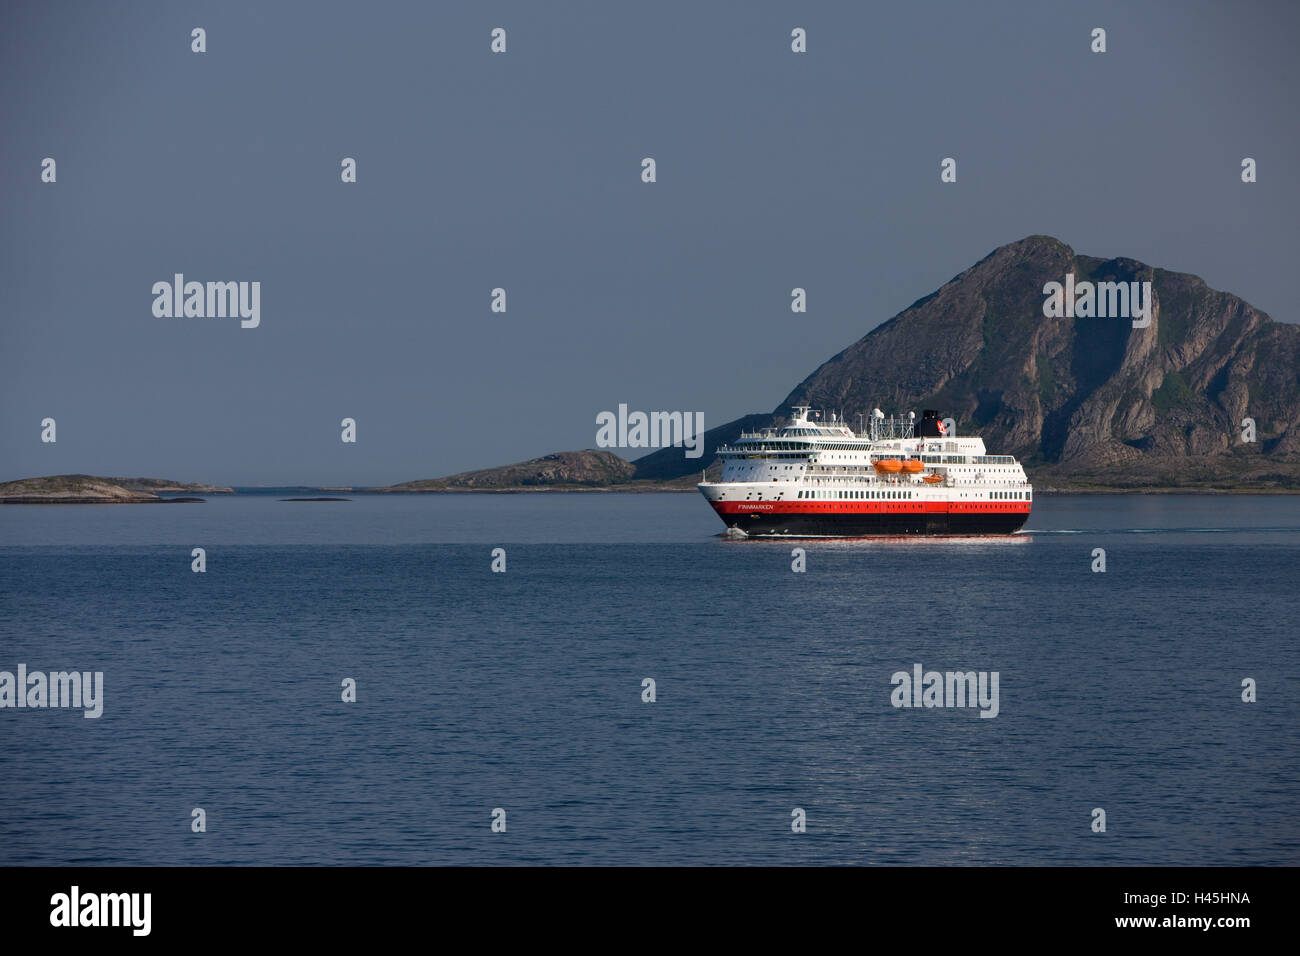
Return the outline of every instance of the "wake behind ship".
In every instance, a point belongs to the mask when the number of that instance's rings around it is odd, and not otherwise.
[[[910,535],[990,535],[1014,533],[1022,527],[1031,512],[1032,487],[1015,456],[987,455],[982,438],[950,436],[935,410],[925,410],[919,423],[909,419],[886,419],[878,409],[872,412],[869,434],[857,434],[832,415],[828,423],[811,420],[818,415],[807,406],[795,406],[789,426],[741,435],[734,443],[717,449],[724,468],[718,483],[702,482],[697,487],[729,528],[750,535],[826,536]]]

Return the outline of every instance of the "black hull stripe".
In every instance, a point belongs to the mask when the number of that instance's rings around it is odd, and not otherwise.
[[[943,513],[883,514],[842,514],[832,515],[802,514],[751,514],[721,516],[728,527],[742,530],[751,535],[767,535],[855,537],[877,535],[1002,535],[1016,533],[1028,519],[1029,514],[947,514]]]

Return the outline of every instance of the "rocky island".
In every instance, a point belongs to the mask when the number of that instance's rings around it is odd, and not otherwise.
[[[418,480],[370,490],[381,493],[567,491],[652,491],[663,490],[659,481],[637,480],[634,464],[609,451],[589,449],[561,452],[502,467],[460,473],[440,478]]]
[[[204,500],[196,497],[162,497],[153,491],[173,492],[233,493],[232,489],[216,489],[208,491],[212,486],[181,483],[162,479],[130,479],[108,478],[86,475],[58,475],[23,479],[0,483],[0,504],[60,504],[121,503],[163,503],[196,502]]]
[[[179,493],[210,495],[231,495],[235,493],[233,488],[200,483],[189,483],[157,478],[107,478],[106,481],[119,485],[129,490],[150,493]]]

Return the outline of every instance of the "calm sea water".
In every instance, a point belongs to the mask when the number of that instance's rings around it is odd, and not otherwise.
[[[731,541],[697,495],[360,496],[344,503],[287,503],[272,493],[165,506],[0,507],[0,669],[103,671],[106,703],[98,721],[69,710],[0,710],[0,864],[501,864],[505,863],[616,864],[1300,864],[1300,640],[1300,497],[1040,496],[1025,533],[1006,539]],[[1000,672],[999,716],[982,720],[975,709],[894,709],[890,675],[918,663],[928,669]],[[207,573],[191,573],[191,548],[207,549]],[[490,572],[492,548],[507,549],[507,573]],[[1258,703],[1240,701],[1244,677],[1258,680]],[[190,832],[192,808],[206,810],[207,833]],[[791,572],[791,548],[806,549],[807,572]],[[357,680],[358,702],[341,702],[342,679]],[[1107,811],[1107,833],[1090,832],[1094,807]],[[794,807],[807,811],[807,833],[791,833]],[[1106,549],[1107,573],[1092,573],[1093,548]],[[657,701],[642,703],[642,678],[655,679]],[[490,832],[496,807],[506,809],[507,832]]]

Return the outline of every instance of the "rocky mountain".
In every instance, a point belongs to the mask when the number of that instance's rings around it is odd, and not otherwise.
[[[876,407],[894,414],[931,407],[956,421],[957,434],[979,433],[993,453],[1015,453],[1041,488],[1229,488],[1241,490],[1300,489],[1300,326],[1277,322],[1234,295],[1211,289],[1197,276],[1158,269],[1132,259],[1085,257],[1051,236],[1034,236],[1005,245],[832,357],[797,386],[770,414],[751,414],[705,432],[703,459],[686,459],[681,448],[661,449],[629,463],[606,451],[567,452],[511,466],[397,486],[391,490],[452,490],[465,487],[626,487],[632,485],[691,488],[706,465],[712,477],[721,471],[711,451],[744,431],[782,424],[796,403],[839,412],[852,425]],[[1045,315],[1048,282],[1093,290],[1091,308],[1055,317]],[[1112,316],[1119,288],[1101,283],[1122,283],[1139,294],[1149,313],[1138,318]],[[1243,441],[1243,419],[1254,420],[1254,441]],[[1092,316],[1105,297],[1112,317]]]
[[[831,358],[795,388],[762,424],[780,423],[796,403],[841,411],[850,424],[876,406],[894,413],[931,407],[956,420],[958,433],[978,432],[993,452],[1016,454],[1044,486],[1300,488],[1300,326],[1276,322],[1238,297],[1211,289],[1197,276],[1158,269],[1131,259],[1082,256],[1052,237],[1034,236],[1002,247]],[[1064,283],[1068,274],[1080,283],[1151,282],[1150,325],[1137,329],[1130,318],[1045,317],[1045,285]],[[698,463],[682,463],[680,449],[639,458],[636,467],[666,478],[698,471]],[[1255,442],[1243,442],[1243,418],[1255,421]],[[728,433],[739,421],[714,430]]]

